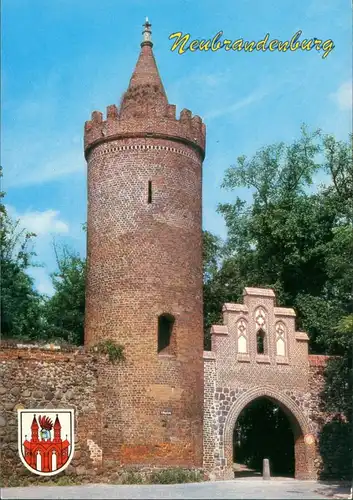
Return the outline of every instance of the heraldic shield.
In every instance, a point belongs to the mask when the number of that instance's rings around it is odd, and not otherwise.
[[[57,474],[65,469],[71,462],[74,452],[74,410],[55,409],[18,409],[18,448],[20,457],[24,465],[32,472],[38,475],[45,476],[51,476]]]

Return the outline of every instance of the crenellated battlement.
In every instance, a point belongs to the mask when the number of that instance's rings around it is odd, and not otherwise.
[[[91,150],[97,145],[103,142],[121,138],[138,137],[153,137],[164,138],[190,144],[200,155],[202,161],[205,154],[206,127],[201,118],[197,115],[193,116],[190,110],[184,108],[180,113],[179,119],[176,116],[176,106],[168,104],[163,115],[156,114],[153,109],[150,113],[144,114],[135,113],[135,116],[127,115],[119,110],[115,104],[107,106],[105,119],[101,111],[92,111],[91,120],[86,121],[84,131],[84,149],[86,158]]]

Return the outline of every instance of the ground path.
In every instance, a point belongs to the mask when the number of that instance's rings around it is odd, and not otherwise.
[[[50,486],[5,488],[1,489],[1,499],[116,499],[176,499],[180,498],[197,499],[252,499],[256,498],[267,499],[321,499],[331,496],[335,493],[343,493],[342,499],[348,497],[349,488],[335,488],[331,485],[324,484],[313,481],[300,481],[292,479],[285,479],[275,478],[269,481],[265,481],[260,478],[244,478],[230,481],[209,482],[171,485],[112,485],[102,484],[75,486]]]

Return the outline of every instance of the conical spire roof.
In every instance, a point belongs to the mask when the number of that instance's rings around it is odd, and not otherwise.
[[[141,45],[141,51],[127,90],[122,97],[121,106],[121,118],[127,118],[157,114],[164,115],[167,109],[168,101],[159,73],[152,49],[153,45],[151,38],[151,25],[146,17]]]

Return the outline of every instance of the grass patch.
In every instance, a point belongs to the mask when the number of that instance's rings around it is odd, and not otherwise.
[[[72,476],[60,476],[56,479],[52,478],[39,477],[27,476],[11,476],[5,479],[1,477],[0,486],[3,488],[37,486],[67,486],[78,485],[82,483],[78,477]]]
[[[6,479],[1,478],[0,487],[15,487],[38,486],[70,486],[91,483],[97,483],[101,482],[113,484],[131,485],[154,484],[174,484],[198,482],[204,481],[204,477],[202,471],[189,469],[177,468],[150,470],[135,468],[127,468],[114,475],[109,477],[104,475],[100,477],[88,475],[84,477],[61,475],[58,477],[52,477],[12,476]]]
[[[147,485],[158,484],[175,484],[197,482],[205,481],[202,471],[179,468],[159,469],[153,471],[144,469],[134,468],[126,469],[117,474],[113,477],[110,477],[110,484],[122,484],[126,485],[133,484],[143,484]]]
[[[166,469],[158,471],[152,472],[149,478],[149,484],[173,484],[184,483],[199,482],[203,481],[203,476],[201,472],[197,470],[191,470],[179,468],[172,469]]]
[[[129,471],[127,472],[122,474],[120,482],[120,484],[126,484],[124,485],[135,484],[146,484],[146,480],[142,474],[138,472],[133,471]]]

